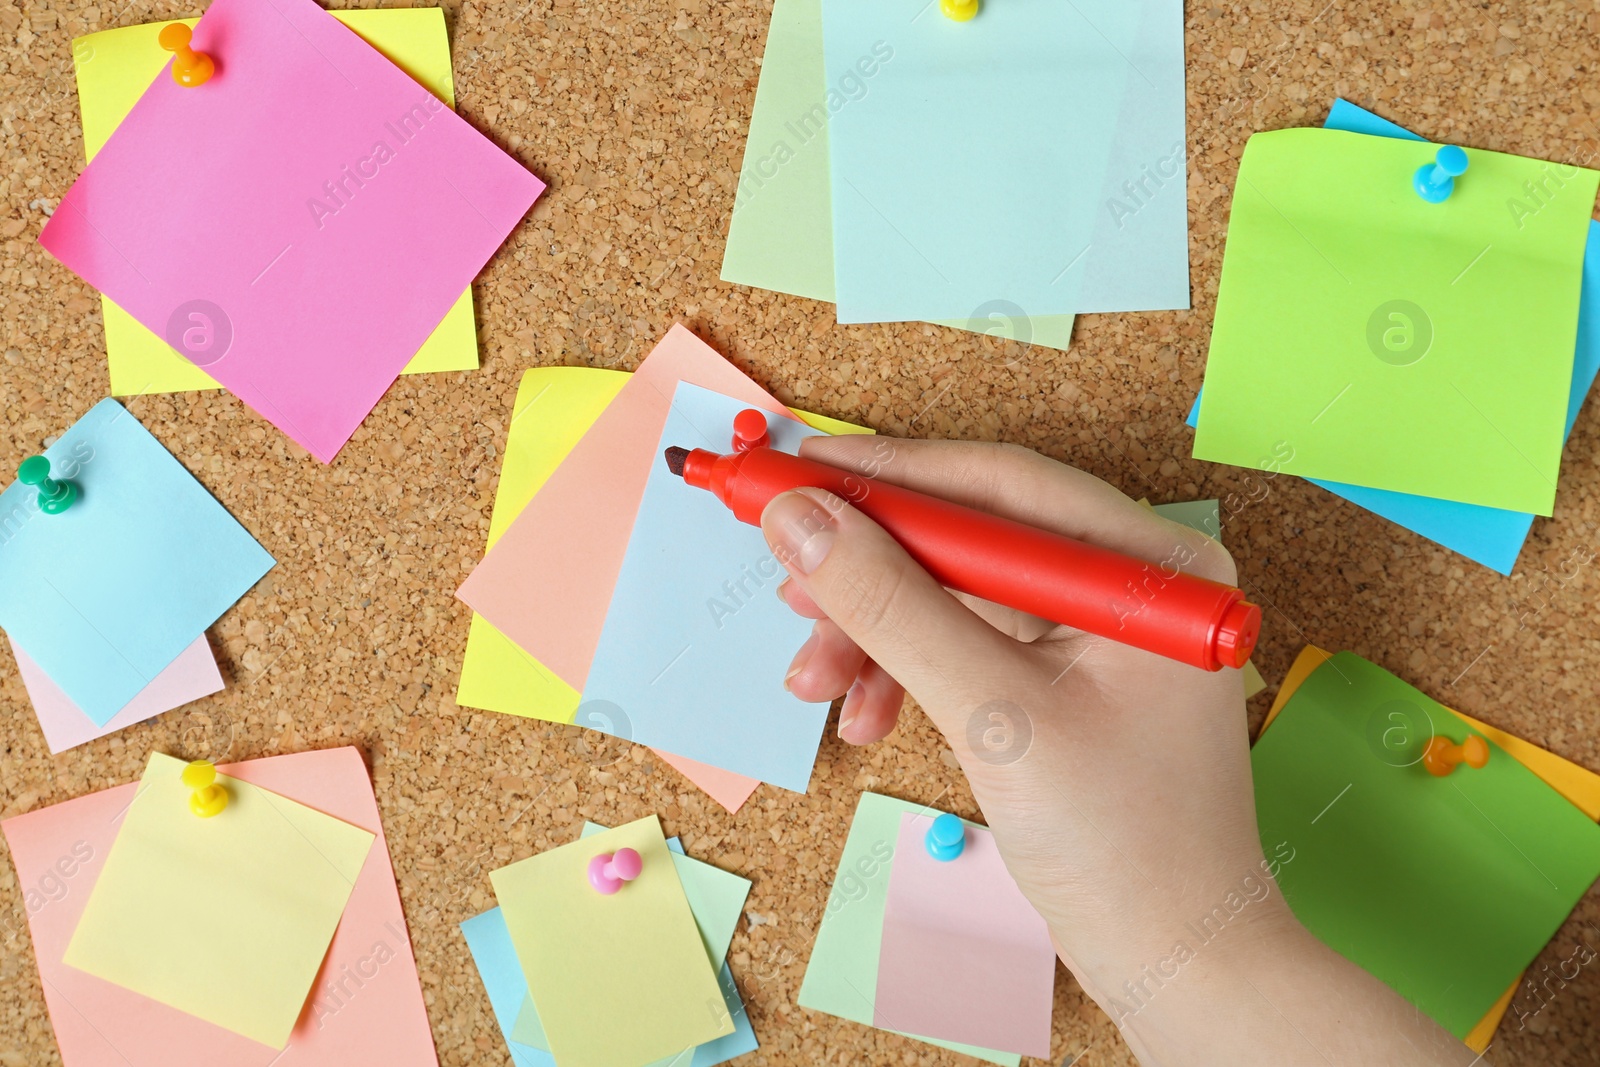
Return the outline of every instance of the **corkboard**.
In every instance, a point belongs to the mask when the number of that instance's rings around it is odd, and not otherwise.
[[[784,398],[894,434],[1017,441],[1074,463],[1155,502],[1250,493],[1245,473],[1192,460],[1183,418],[1201,380],[1235,170],[1247,136],[1257,130],[1319,123],[1338,94],[1442,139],[1562,161],[1590,161],[1600,149],[1600,2],[1575,0],[1538,5],[1286,1],[1192,5],[1187,17],[1193,311],[1081,318],[1070,354],[1038,350],[1008,369],[996,342],[926,325],[838,327],[828,305],[721,284],[718,271],[768,19],[765,1],[448,0],[461,112],[548,181],[552,188],[476,283],[483,370],[399,380],[332,467],[322,467],[225,394],[140,397],[132,410],[276,556],[279,566],[211,631],[229,686],[218,696],[55,758],[48,755],[7,652],[0,664],[5,816],[134,779],[152,748],[220,761],[352,743],[367,753],[396,865],[441,1061],[447,1065],[509,1063],[456,923],[493,905],[487,870],[574,838],[584,817],[615,824],[656,811],[693,853],[750,876],[756,883],[731,958],[763,1047],[750,1064],[959,1063],[961,1057],[797,1008],[794,1001],[857,793],[868,788],[977,814],[949,751],[917,713],[888,742],[860,751],[827,739],[807,797],[762,788],[743,812],[730,817],[645,751],[592,735],[458,708],[452,699],[469,616],[451,592],[481,556],[512,397],[524,367],[566,363],[630,367],[679,319]],[[1592,702],[1600,690],[1600,632],[1590,560],[1600,539],[1600,417],[1588,410],[1568,446],[1555,518],[1538,522],[1515,576],[1506,579],[1288,478],[1228,517],[1225,535],[1250,590],[1270,609],[1258,663],[1275,683],[1305,642],[1364,654],[1454,706],[1600,769]],[[83,165],[69,38],[95,30],[199,13],[195,6],[136,1],[0,0],[0,303],[1,467],[10,469],[108,392],[95,294],[35,245],[46,214]],[[11,866],[0,863],[0,912],[11,940],[0,955],[0,1065],[58,1063]],[[1600,1063],[1600,968],[1586,968],[1519,1031],[1514,1015],[1492,1052],[1498,1064]],[[1111,1024],[1065,976],[1059,983],[1053,1061],[1132,1063]],[[1534,969],[1542,978],[1585,937],[1600,948],[1600,897],[1591,892]],[[1258,723],[1271,691],[1250,708]]]

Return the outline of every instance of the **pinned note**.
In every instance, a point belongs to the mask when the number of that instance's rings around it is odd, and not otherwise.
[[[826,301],[835,301],[831,198],[829,187],[828,119],[845,106],[846,96],[829,88],[824,69],[821,0],[774,0],[721,272],[725,281]],[[998,336],[1020,344],[1068,350],[1075,317],[1018,314],[988,299],[957,318],[935,320],[933,324]]]
[[[867,792],[861,795],[841,856],[833,887],[811,953],[798,998],[799,1005],[866,1025],[875,1025],[877,979],[890,878],[900,851],[897,846],[902,815],[929,814],[926,807]],[[1020,1056],[1016,1053],[965,1045],[916,1034],[904,1035],[1004,1067],[1018,1067]]]
[[[556,1062],[580,1062],[593,1067],[636,1067],[732,1033],[735,1029],[657,819],[652,816],[549,851],[492,872],[491,881],[547,1039]],[[643,860],[640,876],[614,897],[596,894],[588,883],[587,866],[593,855],[626,847],[635,849]]]
[[[215,57],[219,71],[201,91],[157,78],[68,192],[39,239],[46,249],[323,462],[329,462],[542,192],[543,184],[383,56],[309,0],[216,0],[194,28],[194,47]],[[170,166],[174,145],[191,143],[198,154],[185,165]],[[226,234],[226,239],[195,241],[195,234]]]
[[[168,57],[156,44],[165,22],[102,31],[73,39],[73,53],[86,156],[91,161],[161,71]],[[440,8],[394,8],[366,10],[339,10],[328,12],[450,107],[454,106],[449,39]],[[116,396],[219,388],[218,383],[200,366],[179,355],[169,344],[103,295],[101,299],[111,391]],[[401,373],[406,374],[477,369],[478,357],[471,289],[467,288]],[[181,22],[192,28],[199,19],[186,19]]]
[[[0,627],[95,725],[106,725],[274,565],[272,558],[130,413],[114,400],[102,400],[46,450],[54,470],[79,488],[78,502],[60,515],[44,516],[37,510],[35,489],[13,482],[0,496]]]
[[[1235,195],[1195,448],[1200,459],[1546,516],[1552,509],[1572,377],[1583,258],[1600,173],[1471,149],[1472,173],[1445,205],[1426,204],[1408,187],[1412,170],[1434,154],[1428,144],[1328,130],[1295,129],[1256,134],[1246,146]],[[1523,202],[1531,186],[1550,190],[1536,210]],[[1395,192],[1350,198],[1350,189],[1375,190],[1387,184]],[[1508,373],[1507,351],[1519,352],[1514,373]]]
[[[772,593],[786,573],[770,552],[760,529],[735,521],[714,495],[692,491],[660,461],[650,472],[584,691],[585,704],[616,709],[611,719],[626,726],[626,738],[799,792],[806,791],[829,706],[802,702],[780,684],[788,663],[810,632],[811,622],[795,614]],[[745,407],[741,401],[686,383],[678,385],[655,452],[659,456],[668,445],[727,452],[732,422]],[[791,453],[817,432],[792,419],[773,417],[768,421],[772,448]]]
[[[1258,823],[1263,842],[1293,848],[1293,859],[1280,864],[1277,880],[1295,915],[1325,943],[1375,975],[1457,1037],[1465,1037],[1545,945],[1600,873],[1600,827],[1517,760],[1493,750],[1484,768],[1438,779],[1421,767],[1422,753],[1431,736],[1463,737],[1466,727],[1431,699],[1360,657],[1340,652],[1305,679],[1252,749]]]
[[[987,5],[980,17],[959,25],[946,20],[928,0],[822,0],[826,97],[795,121],[828,126],[838,319],[845,323],[967,317],[988,301],[1005,301],[1031,316],[1189,307],[1182,4],[1175,0],[1083,0],[1063,5],[1047,0],[1015,0]]]
[[[13,640],[10,645],[49,751],[56,754],[173,709],[180,707],[225,688],[207,637],[200,635],[127,704],[103,725],[96,725],[26,654]]]

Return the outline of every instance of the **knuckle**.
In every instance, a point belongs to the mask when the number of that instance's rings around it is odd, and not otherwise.
[[[867,565],[841,560],[839,568],[831,578],[842,619],[830,612],[837,622],[842,621],[846,629],[853,628],[865,633],[900,629],[899,620],[903,613],[901,606],[908,578],[904,567],[881,561]]]

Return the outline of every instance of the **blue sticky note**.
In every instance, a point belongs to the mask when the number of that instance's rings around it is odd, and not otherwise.
[[[959,23],[945,17],[933,0],[822,0],[826,98],[791,123],[799,131],[826,126],[829,143],[838,320],[843,323],[984,317],[998,310],[1013,316],[1189,308],[1182,2],[1172,0],[985,0],[976,18]]]
[[[555,1060],[547,1050],[513,1041],[511,1033],[528,993],[528,988],[500,908],[496,907],[461,923],[460,927],[491,1002],[491,1007],[516,1067],[555,1067]],[[690,1057],[680,1056],[666,1062],[672,1067],[712,1067],[756,1049],[758,1043],[731,972],[725,962],[719,972],[719,981],[729,1013],[735,1024],[735,1032],[696,1047]],[[670,838],[667,845],[681,855],[683,850],[677,838]]]
[[[1326,490],[1501,573],[1509,576],[1535,518],[1530,514],[1317,479],[1307,479]],[[1569,437],[1580,410],[1600,371],[1600,223],[1592,222],[1585,254],[1574,365],[1566,419],[1566,433]],[[1416,140],[1424,139],[1343,99],[1336,101],[1324,126],[1359,133]],[[1201,392],[1185,421],[1192,427],[1197,426]]]
[[[124,407],[110,399],[101,401],[45,451],[54,479],[71,481],[79,491],[77,502],[60,515],[40,512],[35,488],[15,481],[0,494],[0,626],[96,725],[104,725],[268,571],[275,561]]]
[[[742,523],[710,492],[689,486],[659,461],[650,473],[586,683],[576,721],[635,742],[799,792],[806,791],[829,706],[801,702],[781,685],[791,658],[808,637],[812,623],[792,613],[774,594],[786,572],[769,552],[761,529]],[[678,384],[657,453],[671,446],[729,452],[734,416],[749,405],[688,383]],[[818,432],[795,420],[768,415],[771,447],[788,452]]]

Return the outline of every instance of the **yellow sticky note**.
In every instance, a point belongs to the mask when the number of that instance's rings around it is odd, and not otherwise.
[[[284,1048],[304,1006],[375,835],[257,786],[218,775],[229,801],[221,814],[201,819],[189,810],[190,791],[181,781],[183,761],[153,753],[64,956],[65,964],[276,1049]]]
[[[159,47],[157,37],[167,21],[105,31],[73,40],[73,51],[87,158],[92,159],[156,77],[161,75],[170,54]],[[333,11],[336,17],[446,104],[454,106],[450,48],[442,11],[436,8]],[[116,396],[220,388],[217,382],[112,302],[102,297],[111,393]],[[477,369],[478,363],[474,310],[469,286],[402,372],[406,374]],[[178,20],[192,26],[198,19]]]
[[[490,548],[543,485],[627,381],[627,372],[583,367],[541,367],[524,372],[515,401],[486,543]],[[581,695],[478,614],[473,614],[456,698],[459,705],[561,723],[573,723]],[[874,431],[829,417],[796,411],[796,415],[814,428],[830,434],[860,434]]]
[[[669,1057],[734,1031],[734,1025],[657,818],[651,816],[501,868],[490,877],[555,1062],[598,1067],[635,1067]],[[630,847],[643,859],[640,875],[609,896],[592,888],[586,872],[592,857]]]

